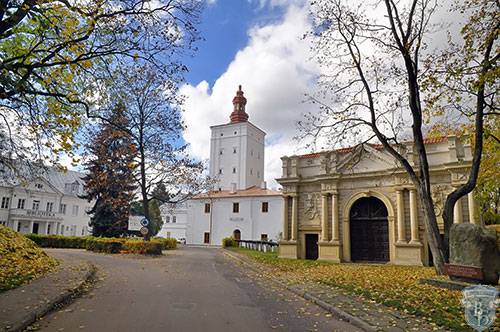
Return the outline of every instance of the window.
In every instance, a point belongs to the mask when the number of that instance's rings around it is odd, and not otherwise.
[[[39,210],[40,205],[40,201],[38,200],[34,200],[32,206],[32,210]]]
[[[53,202],[47,202],[47,204],[46,211],[51,212],[53,211]]]
[[[18,222],[17,228],[17,232],[20,232],[21,230],[21,222]]]
[[[239,213],[239,203],[233,203],[233,213]]]
[[[267,241],[268,239],[268,235],[266,234],[261,234],[261,241]]]
[[[205,206],[205,213],[210,213],[210,203],[206,203]]]
[[[0,225],[2,225],[6,226],[7,225],[7,221],[0,221]]]
[[[233,147],[233,154],[236,154],[237,152],[237,147]]]
[[[77,205],[73,205],[72,210],[72,214],[73,216],[77,216],[78,214],[79,206]]]
[[[40,189],[44,188],[43,187],[43,184],[39,183],[36,183],[35,186],[35,188]]]
[[[219,174],[223,174],[223,170],[221,167],[219,170]]]
[[[221,147],[220,152],[219,154],[222,155],[224,154],[224,148],[223,150]]]
[[[173,216],[172,219],[172,223],[176,223],[176,216]]]
[[[2,197],[1,205],[1,209],[7,209],[9,208],[9,204],[10,198],[8,197]]]
[[[236,172],[236,167],[233,167],[232,169],[232,173],[235,174]]]
[[[238,134],[237,133],[237,131],[234,131],[234,135]]]
[[[47,234],[50,235],[51,233],[51,226],[53,226],[49,223],[47,226]]]
[[[66,214],[66,206],[68,205],[64,204],[61,204],[60,207],[60,211],[58,211],[64,215]]]
[[[170,223],[170,216],[166,216],[166,223]]]
[[[204,235],[204,242],[205,244],[209,244],[210,242],[210,234],[209,232],[205,232]]]
[[[220,135],[222,138],[223,134],[223,133],[221,133]]]
[[[268,211],[268,202],[262,202],[262,211],[263,213],[267,213]]]
[[[253,169],[251,167],[250,171],[250,175],[253,175]]]
[[[18,201],[17,208],[20,209],[24,209],[25,205],[25,199],[18,199]]]

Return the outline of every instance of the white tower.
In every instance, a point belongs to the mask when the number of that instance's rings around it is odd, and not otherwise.
[[[248,115],[245,111],[247,100],[244,96],[240,86],[233,100],[234,109],[230,116],[230,123],[210,127],[212,132],[210,150],[210,177],[218,179],[215,190],[222,190],[245,189],[254,186],[260,186],[264,179],[264,139],[267,134],[248,121]],[[231,184],[235,184],[236,188],[232,188]]]

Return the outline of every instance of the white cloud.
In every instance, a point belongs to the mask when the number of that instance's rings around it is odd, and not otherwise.
[[[194,157],[204,160],[209,158],[210,126],[229,122],[229,116],[232,111],[232,100],[240,83],[248,101],[246,109],[251,122],[266,132],[266,180],[270,186],[277,187],[275,180],[281,173],[281,156],[298,153],[297,143],[291,139],[297,134],[295,122],[299,119],[300,115],[310,110],[311,105],[303,102],[307,93],[314,89],[316,75],[319,71],[315,61],[310,59],[310,43],[301,38],[310,28],[307,8],[291,5],[287,10],[281,22],[261,27],[254,27],[249,32],[249,41],[246,47],[239,51],[225,72],[216,81],[212,89],[205,80],[195,86],[185,84],[181,89],[181,93],[188,97],[185,104],[183,117],[188,127],[184,134],[184,140],[190,144],[189,153]]]

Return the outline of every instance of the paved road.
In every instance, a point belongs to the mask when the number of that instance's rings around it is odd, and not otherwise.
[[[41,331],[107,331],[113,332],[142,331],[239,331],[259,331],[357,331],[355,327],[333,318],[324,310],[276,285],[239,264],[216,249],[187,247],[185,246],[160,258],[146,258],[102,255],[74,250],[49,250],[50,254],[55,257],[67,256],[89,259],[98,266],[98,281],[86,294],[64,307],[51,313],[39,321]]]

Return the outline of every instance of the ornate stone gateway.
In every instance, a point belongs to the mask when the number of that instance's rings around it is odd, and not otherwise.
[[[365,197],[359,199],[352,207],[350,213],[351,254],[351,261],[366,261],[389,262],[389,231],[387,215],[387,209],[382,201],[374,197]]]
[[[343,149],[282,158],[282,176],[277,180],[283,187],[283,230],[280,245],[280,257],[314,259],[314,247],[317,246],[318,260],[337,262],[360,262],[364,261],[383,262],[400,265],[429,265],[428,241],[426,235],[421,204],[417,190],[406,172],[393,157],[380,145],[366,143]],[[431,179],[431,189],[439,228],[443,233],[442,208],[446,197],[453,189],[465,183],[472,159],[471,147],[466,141],[450,136],[425,140]],[[454,222],[481,224],[472,192],[454,205]],[[418,159],[411,140],[397,145],[398,150],[418,171]],[[311,234],[318,238],[312,239]]]

